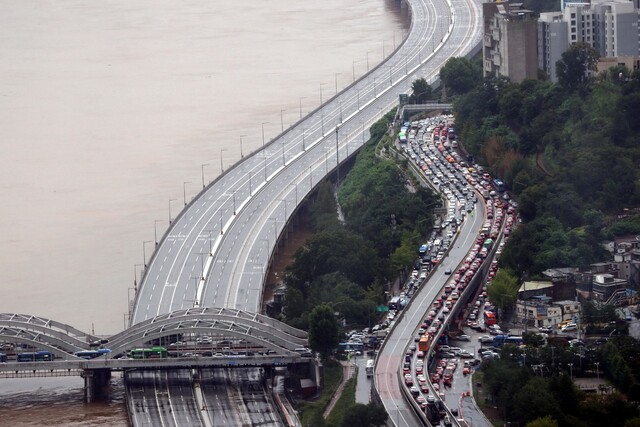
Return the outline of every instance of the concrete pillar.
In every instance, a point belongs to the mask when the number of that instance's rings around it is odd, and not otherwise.
[[[111,375],[111,369],[87,369],[83,371],[84,384],[84,397],[85,403],[90,403],[103,396],[108,392],[107,388]]]

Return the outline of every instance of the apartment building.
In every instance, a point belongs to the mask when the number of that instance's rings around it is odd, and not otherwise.
[[[637,57],[640,52],[640,34],[638,30],[639,8],[640,0],[594,0],[583,2],[575,2],[562,0],[562,10],[558,12],[541,13],[538,22],[538,67],[546,72],[552,81],[557,81],[555,66],[562,54],[571,44],[582,42],[591,46],[600,53],[601,58],[610,57]]]
[[[483,39],[483,76],[506,76],[513,82],[520,82],[527,78],[537,79],[538,64],[537,59],[537,22],[536,15],[531,11],[522,8],[521,3],[497,2],[497,3],[483,3],[484,34]]]

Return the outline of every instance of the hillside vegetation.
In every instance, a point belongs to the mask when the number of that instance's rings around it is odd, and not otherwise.
[[[338,198],[345,221],[339,221],[334,184],[325,182],[319,186],[310,210],[314,234],[294,256],[294,262],[287,269],[284,280],[287,287],[283,319],[294,326],[306,329],[309,325],[309,315],[315,307],[326,304],[343,317],[347,324],[373,324],[379,316],[375,307],[385,302],[385,285],[396,278],[399,272],[411,266],[417,255],[417,248],[422,242],[422,237],[429,233],[433,224],[432,210],[439,198],[422,187],[413,193],[408,190],[405,177],[394,161],[379,157],[375,152],[390,138],[385,134],[389,120],[396,114],[393,110],[371,128],[371,141],[359,152],[355,164],[339,187]]]
[[[615,234],[640,232],[640,220],[632,216],[622,224],[616,223],[617,216],[632,214],[640,204],[640,119],[640,74],[618,67],[591,79],[583,79],[584,71],[593,67],[593,52],[582,46],[578,46],[563,57],[568,63],[564,77],[558,85],[549,81],[527,80],[515,85],[504,78],[475,78],[478,82],[472,89],[456,97],[454,103],[457,128],[465,149],[481,163],[488,165],[494,175],[503,179],[517,199],[524,224],[516,230],[501,259],[502,264],[516,271],[535,275],[550,267],[579,266],[601,260],[606,256],[598,242]],[[575,67],[576,60],[584,68]]]

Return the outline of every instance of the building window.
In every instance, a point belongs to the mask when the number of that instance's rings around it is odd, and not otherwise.
[[[571,37],[571,40],[575,41],[576,40],[576,36],[574,33]]]

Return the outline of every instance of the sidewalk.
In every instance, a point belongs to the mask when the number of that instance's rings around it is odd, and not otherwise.
[[[348,361],[340,361],[343,369],[343,379],[341,383],[336,390],[331,400],[325,409],[323,413],[323,418],[327,418],[330,413],[334,407],[339,398],[340,398],[347,381],[354,375],[355,371],[355,366]]]

